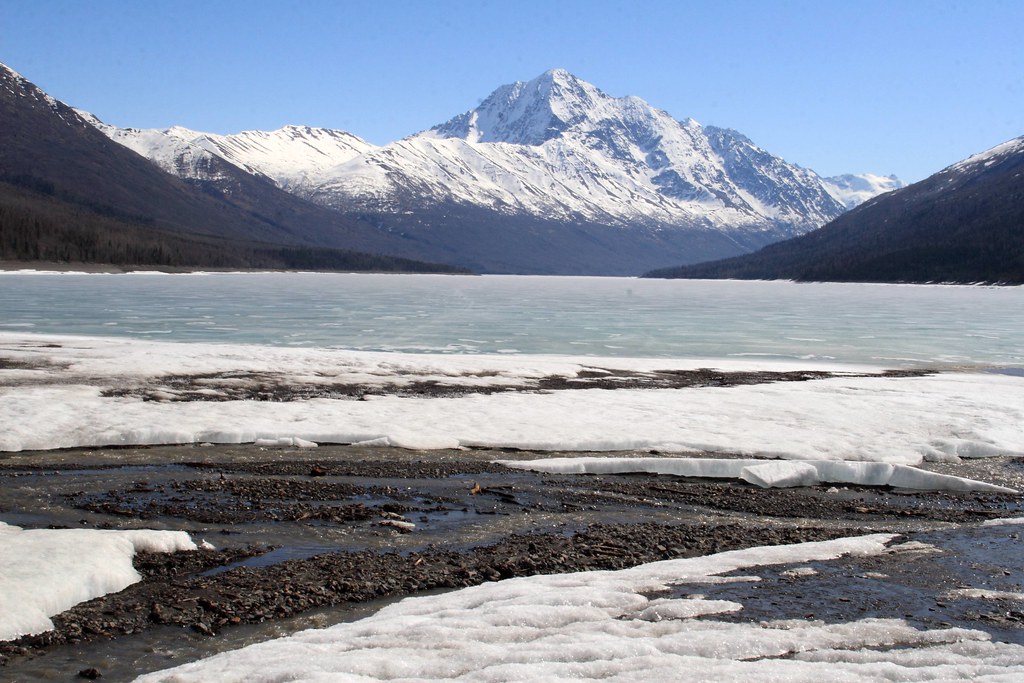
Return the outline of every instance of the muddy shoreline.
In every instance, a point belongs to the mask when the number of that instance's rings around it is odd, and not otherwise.
[[[55,618],[55,631],[0,644],[0,672],[25,672],[65,646],[126,642],[171,625],[216,642],[246,624],[279,623],[325,607],[354,605],[519,576],[596,569],[618,569],[656,560],[696,556],[745,547],[820,540],[886,530],[907,540],[997,518],[1022,515],[1021,496],[1010,494],[914,492],[868,487],[822,487],[765,490],[737,481],[713,481],[649,475],[547,475],[505,468],[491,461],[552,455],[512,451],[412,451],[389,448],[331,446],[308,450],[233,446],[86,449],[0,456],[0,520],[26,527],[137,528],[182,529],[218,548],[171,555],[139,554],[135,564],[144,579],[120,593],[84,603]],[[935,471],[972,477],[1024,491],[1024,462],[1013,458],[924,466]],[[107,680],[128,680],[142,670],[115,662],[95,669]],[[1000,633],[1024,633],[1024,616],[1012,609],[1001,612]],[[991,626],[994,611],[956,617],[969,625]],[[829,614],[858,618],[856,605],[828,604]]]

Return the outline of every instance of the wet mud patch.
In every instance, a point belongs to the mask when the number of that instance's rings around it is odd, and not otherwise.
[[[66,503],[72,508],[101,515],[146,521],[174,519],[187,523],[222,526],[291,523],[307,526],[344,525],[370,523],[386,526],[401,533],[411,531],[418,523],[438,521],[453,513],[496,514],[495,506],[487,503],[492,498],[521,507],[515,496],[495,489],[471,486],[477,476],[509,471],[500,465],[475,461],[414,461],[396,467],[395,463],[358,460],[349,462],[306,462],[186,463],[151,479],[133,479],[114,489],[79,491],[65,494]],[[206,476],[199,478],[186,476],[191,469]],[[463,479],[449,483],[444,480],[461,475]]]
[[[441,479],[460,475],[509,474],[510,468],[484,460],[456,459],[440,455],[426,460],[403,458],[400,469],[396,469],[395,464],[382,459],[366,458],[344,460],[315,460],[311,462],[281,461],[267,462],[263,461],[241,462],[185,462],[184,466],[198,470],[206,470],[218,473],[226,473],[283,476],[296,476],[301,475],[335,477],[382,478],[400,475],[413,479],[430,478]]]
[[[0,657],[21,673],[74,647],[88,654],[101,642],[124,643],[103,648],[124,674],[104,670],[104,680],[129,680],[143,671],[117,653],[161,650],[169,640],[201,639],[206,653],[236,642],[233,634],[280,635],[282,626],[312,614],[344,614],[379,601],[517,576],[596,569],[618,569],[656,560],[704,555],[729,549],[827,539],[887,530],[914,537],[958,523],[1019,514],[1020,497],[975,493],[912,493],[867,487],[762,489],[741,482],[700,480],[644,474],[555,476],[507,468],[491,461],[537,454],[474,450],[425,453],[388,448],[328,446],[312,450],[268,451],[250,446],[191,446],[67,451],[9,456],[0,465],[0,510],[4,521],[27,527],[174,528],[226,548],[222,551],[136,556],[144,580],[122,592],[80,605],[56,618],[57,631],[0,645]],[[829,616],[824,605],[836,605],[835,619],[844,616],[842,576],[838,574],[802,602],[784,599],[793,609],[781,609],[771,590],[751,597],[751,616],[761,604],[767,619],[803,611]],[[984,466],[990,480],[1004,485],[1020,474],[1020,460],[1005,458],[961,465],[964,470]],[[1002,611],[979,603],[970,608],[982,619],[1013,621],[1015,606]],[[859,572],[884,572],[862,557]],[[789,586],[781,568],[777,574],[780,592]],[[955,464],[944,464],[950,474],[962,474]]]
[[[564,505],[584,507],[633,500],[645,500],[649,505],[698,508],[778,518],[837,519],[855,521],[876,520],[880,521],[917,520],[963,523],[974,523],[1021,513],[1021,497],[1015,494],[963,494],[944,492],[895,491],[884,487],[856,486],[823,486],[777,489],[766,489],[738,481],[700,480],[662,475],[628,474],[624,475],[564,475],[550,483]]]
[[[997,641],[1024,644],[1024,558],[1019,551],[1020,533],[1004,527],[979,527],[966,534],[959,530],[913,534],[911,543],[905,537],[890,545],[890,554],[867,557],[844,557],[830,561],[762,568],[757,571],[762,581],[678,586],[673,597],[700,595],[706,598],[737,601],[744,606],[740,612],[714,615],[717,621],[738,621],[788,619],[813,619],[829,623],[842,623],[867,618],[902,619],[921,629],[964,628],[986,631]]]
[[[931,374],[930,370],[888,370],[881,373],[856,374],[821,371],[722,371],[706,368],[691,370],[660,370],[645,372],[598,368],[588,368],[571,377],[553,375],[537,379],[522,379],[513,384],[501,382],[497,372],[469,373],[456,378],[428,378],[403,382],[361,383],[322,381],[304,383],[285,375],[239,371],[189,375],[162,376],[139,386],[123,386],[104,389],[102,395],[106,397],[132,397],[147,401],[172,402],[251,400],[256,401],[285,402],[316,399],[361,400],[375,396],[393,396],[407,398],[452,398],[470,395],[515,392],[539,392],[590,389],[673,389],[699,387],[722,387],[779,382],[799,382],[840,377],[913,377]],[[489,384],[488,378],[498,378]]]
[[[600,569],[621,569],[656,560],[703,555],[730,549],[836,538],[856,532],[851,529],[765,528],[754,530],[738,525],[598,524],[576,533],[544,533],[510,536],[495,544],[459,550],[430,548],[410,553],[333,553],[261,567],[242,566],[215,573],[196,573],[252,555],[252,548],[229,551],[199,551],[160,557],[140,553],[136,562],[145,579],[119,593],[83,603],[54,618],[55,630],[0,644],[0,658],[33,656],[57,645],[128,636],[161,625],[178,625],[210,637],[234,625],[283,619],[316,608],[443,589],[454,589],[512,577]]]
[[[69,363],[59,363],[46,358],[41,358],[29,359],[0,356],[0,370],[58,370],[70,367]],[[5,384],[0,380],[0,385]]]
[[[207,524],[238,524],[256,522],[328,522],[340,524],[380,517],[383,512],[398,512],[410,509],[397,504],[396,498],[410,498],[409,494],[385,487],[362,487],[340,482],[328,483],[261,478],[251,479],[221,479],[189,479],[154,485],[144,481],[127,488],[95,494],[76,494],[69,496],[69,503],[79,509],[98,513],[143,519],[170,517]],[[384,502],[374,508],[356,500],[370,498]]]
[[[144,520],[171,517],[200,523],[225,525],[258,522],[300,522],[308,524],[341,524],[385,519],[402,521],[401,513],[443,511],[443,500],[387,486],[361,486],[340,482],[325,483],[264,478],[220,479],[188,479],[154,486],[144,482],[121,490],[111,490],[97,495],[75,494],[68,499],[71,505],[81,510]]]

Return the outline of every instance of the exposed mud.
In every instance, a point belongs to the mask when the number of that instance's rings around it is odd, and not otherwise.
[[[511,392],[538,392],[580,389],[672,389],[696,387],[721,387],[780,382],[799,382],[832,378],[840,375],[826,371],[723,371],[711,369],[681,370],[663,370],[641,372],[595,367],[579,371],[575,377],[550,376],[534,380],[527,379],[515,384],[481,381],[494,377],[497,373],[467,374],[461,378],[479,380],[472,383],[434,379],[416,380],[397,383],[368,384],[324,381],[313,383],[296,382],[294,377],[284,377],[272,373],[243,371],[163,376],[149,380],[143,385],[105,389],[102,394],[107,397],[133,397],[148,401],[174,402],[247,400],[281,402],[315,399],[340,399],[361,400],[370,396],[385,395],[409,398],[452,398],[475,394],[489,394]],[[878,374],[854,375],[843,373],[844,377],[855,376],[909,377],[930,374],[930,370],[889,370]]]
[[[652,475],[550,475],[504,468],[492,460],[538,457],[529,453],[501,451],[441,451],[426,453],[380,448],[334,447],[304,450],[225,446],[97,449],[9,456],[0,461],[0,520],[27,527],[152,528],[183,529],[222,548],[170,555],[140,554],[135,562],[144,580],[117,594],[84,603],[54,618],[54,631],[0,644],[0,660],[20,671],[32,660],[69,644],[160,636],[169,625],[217,640],[246,624],[277,623],[319,609],[473,585],[516,576],[595,569],[618,569],[656,560],[704,555],[729,549],[834,538],[886,530],[911,539],[962,524],[1021,514],[1021,497],[1010,494],[913,492],[867,487],[761,489],[743,482],[699,480]],[[778,605],[787,587],[798,586],[780,570],[773,580],[779,591],[738,587],[720,589],[742,591],[754,614],[789,615],[793,610],[857,618],[827,595],[839,585],[825,581],[783,610]],[[1015,611],[966,609],[934,619],[1015,634],[1024,626]],[[984,466],[987,481],[1020,488],[1024,469],[1019,459],[993,459],[961,466],[975,476]],[[921,564],[913,576],[940,581],[949,569]],[[112,672],[107,668],[105,681],[140,673],[138,668]],[[958,465],[941,466],[946,473],[958,473]],[[811,607],[816,600],[833,607]]]

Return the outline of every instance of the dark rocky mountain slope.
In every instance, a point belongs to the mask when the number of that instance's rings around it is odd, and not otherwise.
[[[652,271],[649,277],[684,278],[784,279],[820,281],[991,283],[1024,284],[1024,136],[959,162],[914,185],[876,197],[810,234],[767,246],[753,254],[711,262]]]
[[[357,264],[375,262],[374,269],[393,269],[400,261],[374,260],[367,252],[414,255],[415,246],[366,224],[312,204],[280,190],[271,181],[243,172],[227,162],[211,159],[211,173],[221,178],[217,185],[184,181],[163,171],[147,159],[110,140],[67,105],[47,95],[11,69],[0,67],[0,260],[60,260],[157,265],[248,267],[298,267],[306,260],[329,268],[360,269]]]

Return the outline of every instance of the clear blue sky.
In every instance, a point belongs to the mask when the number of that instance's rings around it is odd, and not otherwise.
[[[614,96],[636,95],[678,118],[737,129],[766,150],[825,175],[853,172],[893,173],[914,182],[957,160],[1024,133],[1024,0],[764,0],[676,1],[552,0],[461,1],[179,0],[0,0],[0,59],[57,98],[119,126],[162,127],[177,125],[217,133],[273,129],[289,123],[341,128],[379,145],[422,130],[471,108],[501,84],[532,78],[551,67],[563,67]]]

